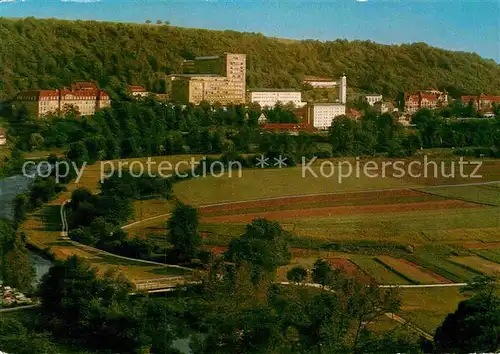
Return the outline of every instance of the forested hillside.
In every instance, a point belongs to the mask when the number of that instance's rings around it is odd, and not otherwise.
[[[160,92],[165,89],[164,75],[179,72],[182,60],[197,55],[219,54],[226,51],[246,53],[248,57],[248,87],[299,87],[304,75],[321,75],[337,77],[344,72],[348,75],[349,85],[363,91],[379,92],[392,97],[403,91],[435,87],[448,90],[452,95],[485,93],[500,94],[500,66],[492,60],[484,60],[476,54],[446,51],[421,43],[393,46],[382,45],[371,42],[338,40],[326,42],[312,40],[302,41],[285,41],[266,37],[261,34],[179,28],[166,25],[127,24],[86,21],[41,20],[30,18],[19,20],[0,18],[0,98],[9,98],[19,90],[29,88],[47,88],[65,86],[75,79],[96,80],[103,87],[115,87],[124,83],[145,85],[151,90]]]

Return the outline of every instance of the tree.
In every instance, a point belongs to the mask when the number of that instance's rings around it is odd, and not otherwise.
[[[448,315],[442,324],[436,331],[434,339],[437,349],[441,352],[468,353],[473,352],[497,352],[500,348],[500,296],[498,292],[499,286],[497,278],[487,277],[473,279],[472,286],[466,287],[466,291],[474,291],[475,295],[471,298],[460,302],[456,311]]]
[[[161,20],[157,20],[156,23],[158,25],[160,25],[164,22]]]
[[[306,268],[300,266],[296,266],[291,269],[287,272],[287,279],[292,282],[299,283],[300,283],[304,282],[307,278],[308,273]]]
[[[78,141],[70,144],[68,152],[66,154],[67,158],[71,161],[75,162],[76,164],[80,166],[89,159],[88,158],[87,150],[84,143],[82,141]]]
[[[288,264],[291,258],[291,253],[289,249],[287,239],[288,235],[277,222],[269,221],[265,219],[255,219],[252,223],[246,226],[245,233],[241,236],[230,241],[227,253],[227,258],[231,261],[239,263],[246,262],[250,263],[255,276],[258,277],[263,272],[274,272],[280,266]]]
[[[35,275],[35,271],[31,264],[30,259],[29,261],[27,250],[23,240],[22,241],[18,235],[14,244],[14,247],[4,255],[3,278],[4,283],[21,291],[28,292],[32,290],[32,285]]]
[[[25,194],[18,194],[14,200],[14,219],[17,225],[24,221],[26,217],[26,213],[28,212],[29,208],[29,199],[27,195]]]
[[[113,270],[105,272],[104,276],[98,278],[96,270],[89,265],[85,260],[73,256],[64,261],[57,261],[44,277],[40,286],[40,295],[42,303],[42,310],[47,319],[47,323],[55,335],[80,341],[84,343],[91,348],[123,353],[138,353],[144,348],[149,348],[151,340],[145,332],[146,324],[146,314],[143,310],[145,305],[140,299],[136,302],[132,301],[128,294],[133,289],[128,280]]]
[[[14,228],[8,221],[4,221],[0,219],[0,278],[2,278],[4,283],[23,291],[30,291],[32,288],[32,284],[35,274],[34,270],[28,258],[28,255],[23,234],[17,234]]]
[[[314,283],[320,284],[324,286],[332,285],[334,277],[334,272],[332,268],[328,262],[322,259],[318,259],[314,264],[314,267],[312,271],[312,279]]]
[[[144,22],[147,24],[151,24],[152,21],[148,19]]]
[[[198,229],[199,218],[197,209],[190,206],[179,203],[167,223],[168,237],[169,240],[172,244],[178,260],[182,262],[187,261],[195,257],[198,250],[202,242]]]

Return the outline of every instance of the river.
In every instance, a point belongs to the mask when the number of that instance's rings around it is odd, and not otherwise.
[[[0,180],[0,218],[12,219],[13,215],[13,202],[16,196],[16,195],[27,192],[30,186],[35,179],[21,175],[17,175],[1,179]],[[43,275],[47,273],[51,265],[51,261],[29,250],[29,259],[36,272],[36,276],[34,280],[34,285],[38,284]]]

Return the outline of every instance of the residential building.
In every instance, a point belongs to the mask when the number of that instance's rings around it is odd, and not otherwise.
[[[304,106],[307,102],[302,102],[302,93],[293,89],[252,89],[247,92],[247,103],[258,103],[262,107],[275,107],[278,102],[284,105],[286,104],[293,103],[295,107],[299,108]]]
[[[307,124],[311,125],[315,128],[320,129],[327,129],[332,125],[332,120],[339,116],[346,114],[346,106],[342,104],[334,103],[329,103],[309,102],[306,107],[307,107],[306,120]]]
[[[398,122],[404,126],[410,126],[412,121],[412,114],[408,113],[401,113],[403,114],[398,114],[397,119],[398,117]]]
[[[142,86],[136,85],[130,85],[129,88],[129,90],[132,96],[139,97],[144,97],[148,96],[149,92]]]
[[[170,75],[171,85],[171,99],[182,104],[192,103],[197,105],[203,101],[211,103],[219,103],[224,105],[231,104],[244,104],[246,100],[246,55],[242,54],[224,53],[224,56],[197,57],[193,60],[186,60],[183,64],[183,74],[178,74]]]
[[[373,107],[376,113],[377,112],[378,114],[391,113],[397,111],[397,109],[395,109],[393,104],[389,102],[387,102],[379,101],[375,103]]]
[[[261,113],[258,119],[258,123],[259,125],[264,124],[267,122],[267,118],[265,114],[263,113]]]
[[[337,87],[338,83],[329,78],[313,76],[306,76],[303,81],[304,84],[312,86],[314,88],[333,88]]]
[[[373,107],[375,104],[375,103],[379,102],[383,100],[383,96],[380,94],[367,94],[362,96],[362,99],[368,103],[369,105]]]
[[[430,109],[434,109],[442,107],[448,105],[448,93],[436,90],[428,90],[424,91],[420,91],[414,94],[405,93],[404,97],[405,105],[405,111],[410,113],[414,113],[423,108]]]
[[[477,109],[483,111],[490,111],[494,104],[500,105],[500,96],[490,96],[482,94],[479,96],[462,96],[460,100],[465,105],[470,104],[468,103],[472,101]]]
[[[6,133],[4,129],[0,128],[0,146],[5,145],[7,144],[7,140]]]
[[[357,120],[361,119],[362,115],[358,110],[351,108],[346,112],[346,115],[350,118]]]
[[[109,95],[105,92],[97,88],[94,83],[86,82],[76,82],[72,84],[71,89],[64,88],[62,89],[40,90],[27,90],[22,92],[17,95],[15,104],[25,104],[30,112],[37,117],[42,117],[48,114],[60,112],[68,108],[75,108],[81,116],[94,114],[97,111],[104,108],[109,107],[111,103]]]

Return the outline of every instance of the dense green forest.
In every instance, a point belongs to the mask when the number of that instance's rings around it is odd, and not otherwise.
[[[165,74],[179,73],[182,60],[198,55],[220,54],[226,51],[247,53],[247,87],[300,87],[304,75],[322,75],[336,77],[346,72],[349,85],[359,90],[379,92],[394,98],[399,92],[435,87],[448,90],[451,95],[487,93],[500,95],[500,66],[492,60],[486,60],[475,54],[442,50],[422,43],[398,45],[382,45],[367,41],[354,41],[340,40],[321,42],[316,40],[286,41],[266,37],[261,34],[181,28],[167,25],[126,24],[89,21],[65,21],[52,19],[42,20],[31,18],[16,20],[0,18],[0,65],[2,72],[0,79],[0,98],[9,98],[20,90],[28,88],[53,88],[69,85],[74,79],[95,80],[103,87],[112,88],[125,84],[145,84],[149,90],[160,92],[165,90]]]

